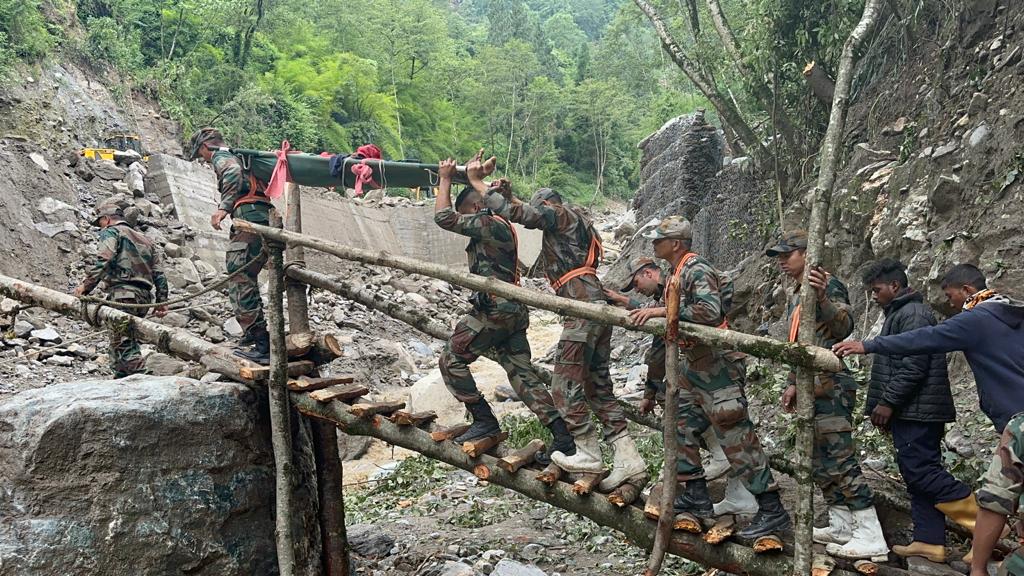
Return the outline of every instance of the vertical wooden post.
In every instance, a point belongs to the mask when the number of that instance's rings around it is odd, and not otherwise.
[[[840,62],[828,128],[820,150],[821,165],[810,216],[805,271],[820,264],[828,222],[830,204],[845,124],[846,115],[855,62],[855,54],[864,41],[877,19],[881,0],[867,0],[861,19],[846,41]],[[813,453],[814,431],[814,371],[801,367],[797,372],[797,448],[798,496],[795,527],[795,551],[793,567],[794,576],[810,575],[813,561],[813,486],[811,465]],[[817,295],[805,272],[800,293],[802,310],[798,341],[804,344],[814,344],[816,335]]]
[[[680,290],[679,277],[673,273],[668,283],[666,297],[666,310],[667,322],[665,340],[666,351],[665,382],[665,395],[663,421],[663,443],[665,452],[662,479],[662,486],[659,517],[651,555],[644,576],[655,576],[660,572],[668,544],[671,540],[674,523],[673,503],[676,495],[677,439],[676,435],[678,415],[678,355]]]
[[[275,532],[280,576],[295,576],[295,564],[294,543],[290,525],[293,515],[292,494],[293,475],[289,393],[287,389],[287,355],[283,309],[284,284],[283,247],[280,243],[264,241],[269,255],[269,282],[268,327],[270,338],[271,371],[268,385],[272,442],[276,471],[276,499]],[[282,221],[275,211],[271,213],[271,226],[280,227]]]
[[[312,431],[314,459],[316,463],[320,526],[323,552],[322,564],[325,576],[350,576],[342,484],[342,465],[338,449],[337,428],[329,423],[308,419]],[[306,285],[289,277],[287,284],[289,325],[293,334],[310,332]],[[286,188],[286,230],[302,233],[301,204],[301,188],[289,182]],[[291,245],[287,250],[288,261],[290,265],[304,264],[304,247]]]

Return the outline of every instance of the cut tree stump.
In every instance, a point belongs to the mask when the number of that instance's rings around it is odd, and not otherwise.
[[[621,508],[629,505],[636,501],[642,493],[643,489],[649,481],[649,476],[645,473],[631,478],[607,495],[607,499],[613,504]]]
[[[491,470],[489,466],[485,464],[476,464],[473,469],[473,474],[478,478],[482,480],[488,480],[491,475]]]
[[[253,381],[263,381],[269,379],[270,373],[270,367],[260,365],[252,363],[238,367],[240,378]],[[287,364],[287,377],[293,377],[310,373],[315,370],[316,364],[309,360],[300,360],[298,361],[292,361]]]
[[[572,492],[578,496],[583,496],[591,494],[597,487],[607,474],[607,470],[600,473],[583,473],[573,485]]]
[[[368,388],[359,384],[350,383],[348,384],[340,384],[314,391],[309,393],[309,397],[316,401],[324,403],[336,400],[345,402],[349,402],[365,395],[369,392]]]
[[[392,413],[405,407],[405,402],[401,401],[392,401],[388,402],[366,403],[354,404],[348,411],[355,416],[361,418],[367,418],[377,415],[387,415]]]
[[[644,515],[649,519],[657,521],[660,516],[659,502],[662,491],[662,483],[660,482],[654,485],[646,499],[643,511]]]
[[[335,335],[328,333],[321,334],[309,332],[302,333],[290,334],[286,337],[286,345],[289,358],[303,358],[313,353],[313,360],[320,364],[325,364],[341,356],[344,349]]]
[[[535,461],[536,455],[546,449],[545,443],[539,439],[534,439],[524,447],[515,451],[499,460],[498,465],[504,470],[509,473],[515,473],[521,468]]]
[[[462,445],[462,451],[471,457],[476,457],[485,453],[507,439],[509,434],[506,432],[502,432],[496,435],[465,442]]]
[[[701,534],[703,531],[703,527],[700,519],[694,515],[686,512],[683,512],[675,515],[673,526],[673,530],[678,530],[695,534]]]
[[[784,549],[783,541],[778,537],[774,535],[768,535],[759,538],[755,541],[752,547],[754,552],[758,554],[770,552],[781,551]]]
[[[391,421],[401,426],[420,426],[433,421],[437,418],[436,412],[432,411],[414,412],[410,412],[403,410],[399,410],[388,417]]]
[[[551,463],[534,478],[539,481],[549,486],[554,486],[559,480],[563,474],[563,470],[554,463]]]
[[[447,440],[451,440],[465,433],[469,429],[471,425],[467,423],[463,423],[449,427],[441,427],[429,433],[434,442],[442,442]]]
[[[318,378],[305,376],[299,376],[298,378],[289,380],[288,385],[289,390],[293,392],[310,392],[341,384],[349,384],[355,381],[355,377],[351,375],[340,375],[342,376],[322,377]]]
[[[736,526],[735,518],[732,514],[718,518],[714,525],[710,528],[704,536],[704,541],[712,545],[719,545],[733,534]]]
[[[859,572],[868,576],[875,576],[879,571],[879,566],[874,561],[868,560],[859,560],[854,563],[854,568]]]

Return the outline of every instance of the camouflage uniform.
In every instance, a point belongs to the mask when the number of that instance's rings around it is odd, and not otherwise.
[[[998,447],[986,472],[980,480],[981,485],[976,495],[978,506],[990,511],[1011,518],[1020,516],[1020,500],[1024,494],[1024,413],[1019,413],[1011,418],[1005,427]],[[999,576],[1024,576],[1024,548],[1018,548],[1015,552],[1006,558],[1000,566],[998,572]],[[1016,526],[1019,537],[1024,537],[1023,525],[1018,522]]]
[[[612,442],[626,433],[627,423],[623,412],[614,395],[609,370],[612,326],[567,316],[562,322],[563,329],[556,351],[552,390],[554,402],[574,437],[589,434],[592,425],[588,405],[594,410],[602,425],[605,440]],[[590,219],[577,208],[560,205],[529,204],[508,201],[498,192],[487,192],[484,203],[494,212],[527,228],[543,230],[543,236],[540,262],[549,280],[554,283],[567,273],[585,265],[593,236],[599,239]],[[586,274],[570,280],[556,290],[556,295],[585,302],[606,304],[601,281],[593,274]]]
[[[855,455],[852,417],[856,401],[857,383],[845,365],[843,371],[834,374],[825,372],[815,375],[815,442],[813,463],[815,479],[829,506],[847,506],[854,511],[868,508],[873,505],[873,493],[865,479]],[[850,335],[855,326],[846,286],[836,277],[830,274],[826,290],[826,301],[817,305],[815,345],[828,349]],[[789,300],[787,319],[792,324],[794,311],[801,301],[798,287]],[[796,383],[795,371],[789,374],[790,383]]]
[[[267,261],[267,254],[263,252],[263,239],[257,234],[238,230],[232,225],[229,235],[229,242],[226,254],[226,271],[231,274],[244,267],[246,271],[232,278],[228,285],[228,295],[236,318],[244,333],[244,339],[249,340],[257,339],[267,332],[257,277]],[[249,194],[251,183],[245,176],[240,161],[227,150],[217,150],[213,155],[211,162],[217,176],[221,199],[218,208],[230,212],[232,220],[242,220],[265,225],[269,224],[269,201],[266,197],[254,202],[238,203]]]
[[[153,302],[151,292],[155,289],[156,302],[166,301],[168,294],[168,285],[163,272],[160,255],[154,248],[150,239],[132,228],[126,222],[119,222],[103,228],[99,236],[99,244],[95,261],[88,270],[82,285],[84,294],[89,294],[101,281],[105,282],[107,298],[115,302],[142,304]],[[142,371],[143,362],[140,348],[131,323],[119,328],[111,328],[109,332],[111,365],[117,378]],[[129,313],[143,318],[148,311],[144,309],[127,309]]]
[[[533,369],[527,331],[529,324],[529,309],[520,303],[478,292],[471,297],[475,309],[459,321],[440,358],[439,365],[446,386],[460,402],[471,404],[483,399],[468,366],[489,349],[494,348],[512,386],[521,400],[547,425],[560,417],[550,394]],[[510,224],[485,210],[471,215],[463,215],[449,207],[435,213],[435,221],[441,228],[472,238],[466,249],[471,273],[512,283],[516,280],[517,254],[516,239]]]
[[[711,426],[731,465],[731,475],[738,478],[752,494],[757,495],[778,489],[747,410],[747,401],[743,388],[746,372],[741,353],[719,350],[703,343],[684,348],[680,365],[680,407],[677,432],[681,457],[677,464],[678,481],[705,477],[699,453],[701,436]],[[725,319],[720,290],[722,280],[719,272],[700,256],[693,256],[686,262],[680,274],[680,300],[679,317],[681,321],[718,327]]]

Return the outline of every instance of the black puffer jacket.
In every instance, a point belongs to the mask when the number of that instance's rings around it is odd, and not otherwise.
[[[945,353],[928,355],[892,355],[874,354],[865,413],[869,415],[880,401],[894,408],[894,418],[926,422],[954,422],[956,416],[949,383]],[[909,288],[887,306],[881,336],[900,334],[922,327],[936,325],[932,311],[923,301],[922,295]]]

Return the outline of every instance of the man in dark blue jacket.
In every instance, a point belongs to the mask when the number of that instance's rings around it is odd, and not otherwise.
[[[942,288],[951,304],[964,310],[938,325],[924,327],[897,335],[883,336],[862,342],[850,341],[835,344],[832,349],[840,358],[853,354],[877,353],[886,355],[929,354],[963,351],[975,378],[981,409],[992,421],[997,431],[1002,432],[1010,418],[1024,410],[1024,302],[1014,300],[987,288],[986,278],[976,266],[961,264],[952,268],[942,280]],[[957,523],[973,528],[975,520],[967,518],[978,506],[969,498],[936,506]],[[984,562],[987,558],[976,558],[974,562]],[[991,531],[983,530],[979,524],[978,533]],[[982,551],[987,557],[990,549]]]
[[[942,464],[941,445],[946,423],[955,421],[955,410],[949,384],[945,353],[928,354],[874,354],[865,413],[876,427],[891,431],[899,467],[911,497],[911,514],[913,521],[913,541],[907,546],[893,546],[892,550],[900,556],[920,556],[939,563],[945,562],[945,533],[942,507],[973,504],[970,488],[947,472]],[[924,302],[921,294],[908,286],[904,264],[892,259],[883,259],[871,264],[863,274],[863,283],[870,289],[874,302],[883,308],[885,317],[880,336],[896,335],[936,324],[932,311]],[[973,518],[975,512],[968,509],[966,516]]]

